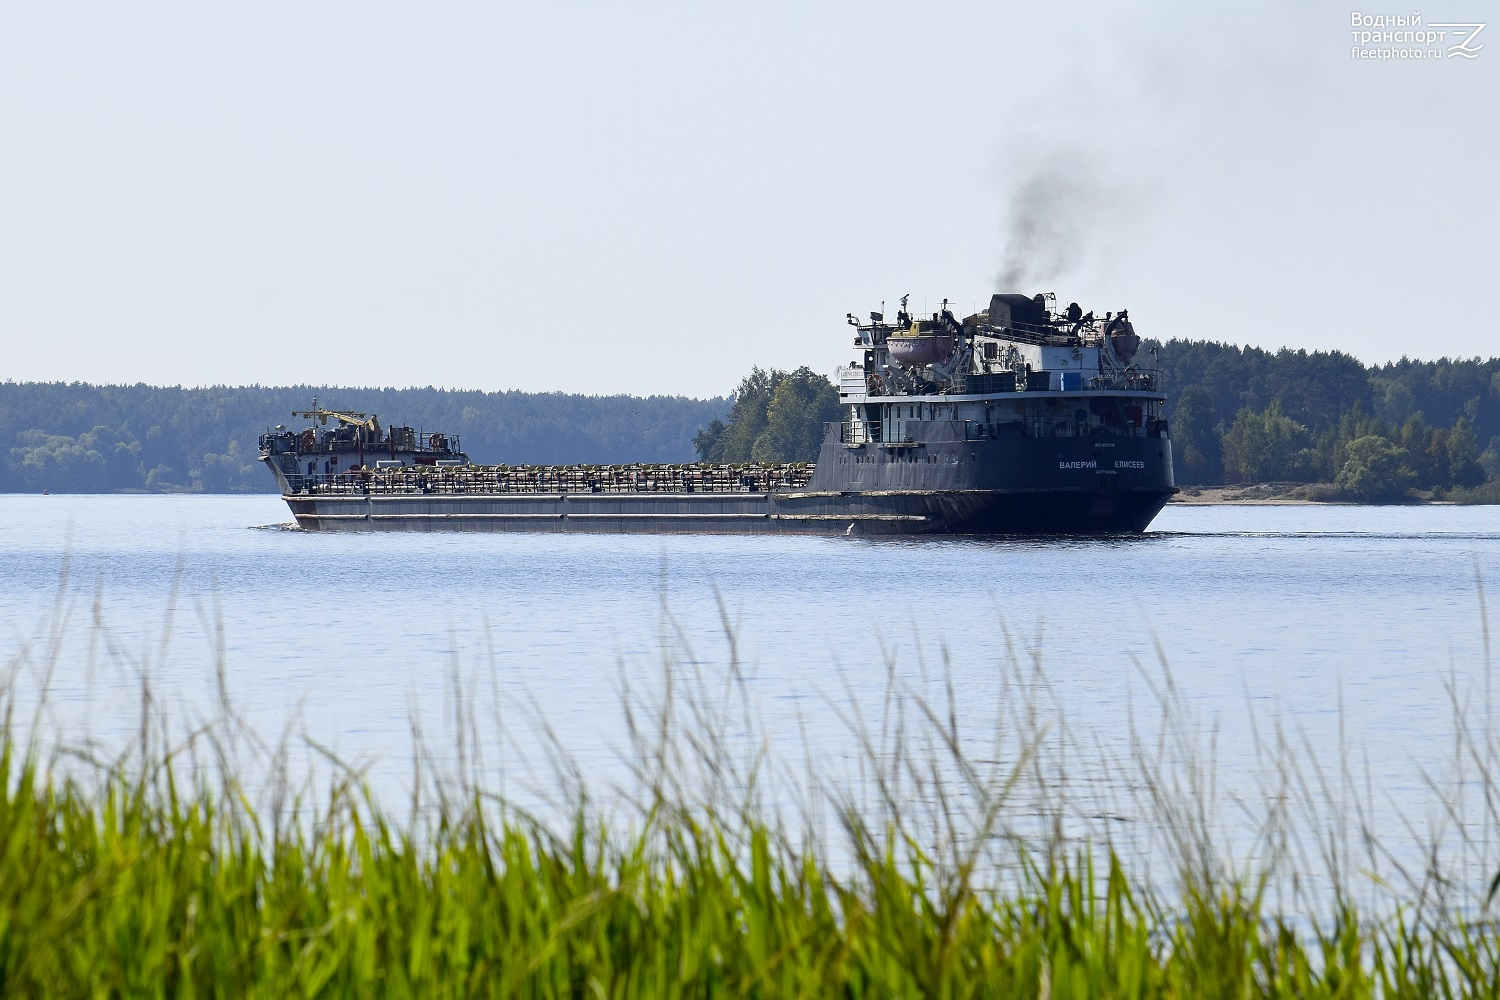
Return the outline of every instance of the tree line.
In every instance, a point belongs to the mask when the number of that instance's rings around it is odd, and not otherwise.
[[[386,421],[457,435],[474,461],[512,464],[674,462],[812,461],[817,456],[825,422],[839,419],[838,391],[829,380],[805,367],[790,371],[756,368],[725,398],[590,396],[559,393],[262,386],[196,388],[0,382],[0,491],[122,491],[259,492],[271,490],[273,481],[256,460],[257,435],[317,400],[329,408],[378,413]],[[1321,483],[1349,499],[1394,500],[1418,490],[1461,499],[1500,499],[1500,359],[1408,360],[1370,367],[1344,352],[1273,351],[1211,342],[1177,340],[1149,344],[1166,378],[1176,473],[1181,485],[1210,485],[1271,481]]]
[[[1457,499],[1500,499],[1500,359],[1449,359],[1427,362],[1406,359],[1372,367],[1343,352],[1272,351],[1203,341],[1170,341],[1154,346],[1168,385],[1168,411],[1177,479],[1180,484],[1207,485],[1273,481],[1329,484],[1336,495],[1367,501],[1399,500],[1418,490]]]
[[[707,423],[728,413],[729,399],[666,396],[588,396],[562,393],[490,392],[419,388],[401,389],[229,386],[203,388],[0,382],[0,492],[266,492],[274,489],[274,480],[257,459],[258,436],[278,423],[300,427],[290,412],[310,408],[314,395],[323,407],[379,414],[383,422],[459,435],[464,449],[474,461],[507,464],[674,462],[691,461],[693,435]]]

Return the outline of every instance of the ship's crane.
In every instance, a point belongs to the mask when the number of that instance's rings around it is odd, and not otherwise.
[[[377,438],[382,434],[377,415],[354,412],[342,412],[318,408],[314,399],[314,409],[302,411],[292,411],[293,417],[311,420],[316,419],[322,426],[326,426],[330,418],[335,419],[340,424],[370,431]]]
[[[374,442],[379,442],[382,433],[377,415],[358,412],[331,411],[318,406],[316,396],[311,409],[300,411],[292,411],[292,417],[318,421],[320,425],[326,427],[330,418],[335,420],[341,425],[365,432],[354,435],[358,450],[358,467],[364,467],[366,436]],[[315,432],[310,428],[302,433],[306,436],[312,436]]]

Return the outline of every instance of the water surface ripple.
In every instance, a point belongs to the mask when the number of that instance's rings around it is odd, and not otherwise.
[[[624,739],[617,709],[621,683],[659,678],[665,635],[705,663],[724,662],[724,612],[749,668],[746,686],[773,740],[839,743],[839,705],[883,685],[889,661],[902,682],[929,692],[948,665],[966,725],[986,732],[1008,653],[1036,657],[1071,726],[1122,740],[1130,710],[1161,676],[1158,648],[1184,701],[1217,735],[1217,767],[1231,778],[1257,766],[1251,713],[1301,729],[1313,750],[1331,760],[1357,745],[1389,801],[1419,811],[1427,793],[1418,766],[1438,767],[1453,753],[1454,727],[1448,684],[1478,692],[1484,679],[1485,643],[1478,579],[1500,579],[1500,509],[1485,507],[1168,507],[1144,537],[997,540],[313,533],[257,529],[286,523],[286,509],[276,497],[0,496],[0,642],[29,694],[49,675],[48,725],[105,738],[134,726],[142,669],[160,699],[185,717],[209,711],[214,643],[222,643],[231,698],[249,721],[273,737],[291,725],[348,758],[374,761],[377,781],[408,773],[412,712],[440,732],[445,690],[454,672],[479,677],[505,710],[534,704],[582,766],[605,774]],[[65,641],[50,676],[37,661],[60,596],[69,616]],[[542,752],[522,741],[506,750],[515,758]]]

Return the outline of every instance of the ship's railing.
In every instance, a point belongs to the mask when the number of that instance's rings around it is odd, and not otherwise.
[[[1051,325],[1037,325],[1012,320],[1004,327],[996,327],[984,325],[986,330],[996,336],[1036,345],[1053,345],[1066,343],[1072,340],[1072,336],[1066,329]]]
[[[853,420],[841,422],[841,443],[846,445],[855,446],[870,443],[879,443],[882,439],[882,429],[880,421]]]
[[[1063,418],[1029,416],[1018,420],[988,422],[965,420],[961,422],[963,441],[985,441],[1064,437],[1168,437],[1167,421],[1151,417],[1142,425],[1127,423],[1113,425]],[[853,447],[884,441],[879,421],[846,421],[841,424],[841,443]],[[887,442],[894,445],[923,443],[923,439],[909,437],[904,440]]]
[[[1011,319],[1004,327],[985,323],[979,325],[979,329],[990,335],[1043,346],[1054,346],[1065,345],[1079,339],[1090,346],[1096,345],[1105,337],[1106,320],[1096,320],[1086,323],[1075,323],[1062,320],[1044,324],[1034,324]]]
[[[1117,371],[1106,371],[1074,369],[1058,369],[1030,372],[1031,379],[1019,377],[1015,373],[1005,372],[959,375],[954,378],[950,388],[945,391],[955,394],[992,394],[1016,391],[1039,391],[1029,383],[1039,376],[1047,375],[1045,391],[1125,391],[1160,392],[1163,384],[1162,373],[1157,369],[1132,369]],[[1057,380],[1051,377],[1058,371],[1063,377]],[[1060,387],[1054,389],[1054,381]]]
[[[1016,372],[1008,371],[958,374],[953,376],[938,391],[943,394],[966,395],[1003,395],[1015,392],[1047,392],[1118,391],[1161,393],[1164,383],[1162,372],[1157,369],[1128,369],[1117,371],[1100,371],[1096,369],[1065,368]],[[877,379],[864,391],[870,397],[927,394],[922,388],[892,391]],[[847,387],[843,387],[845,395],[858,394]]]
[[[501,466],[407,467],[400,469],[346,471],[336,475],[288,476],[293,492],[323,495],[518,494],[588,493],[756,493],[806,488],[815,467],[810,463],[774,464],[751,463],[724,465],[546,466]]]
[[[307,445],[295,439],[277,439],[264,434],[259,441],[260,451],[269,454],[293,453],[310,456],[315,455],[354,455],[362,452],[368,461],[391,457],[393,449],[398,455],[417,455],[430,456],[436,459],[456,456],[463,453],[452,441],[447,447],[435,449],[424,443],[417,446],[392,449],[388,443],[366,444],[362,448],[355,442],[326,439]]]
[[[1159,369],[1127,369],[1121,372],[1109,372],[1093,374],[1084,374],[1082,381],[1086,388],[1102,390],[1132,390],[1157,392],[1161,390],[1163,382],[1162,374]]]
[[[1068,437],[1113,438],[1121,437],[1144,438],[1165,438],[1169,437],[1167,420],[1150,417],[1143,425],[1130,423],[1119,425],[1091,424],[1087,421],[1063,419],[1042,419],[1029,417],[1023,420],[988,423],[967,420],[963,422],[965,441],[1003,440]]]
[[[314,454],[348,454],[362,452],[372,460],[394,452],[444,457],[463,453],[458,435],[418,433],[400,436],[396,441],[386,438],[361,441],[355,436],[332,433],[318,435],[310,428],[299,432],[269,432],[259,436],[260,451],[269,454],[285,453]],[[434,437],[440,443],[436,446],[432,444]]]

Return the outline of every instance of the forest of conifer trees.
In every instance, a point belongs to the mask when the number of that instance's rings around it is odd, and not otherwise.
[[[1415,490],[1469,501],[1490,498],[1500,469],[1500,359],[1448,359],[1426,362],[1408,360],[1368,367],[1350,355],[1337,352],[1273,351],[1198,341],[1172,341],[1156,346],[1168,387],[1168,410],[1178,484],[1209,485],[1271,481],[1332,484],[1344,499],[1373,501],[1405,499]]]
[[[277,423],[303,426],[289,414],[309,407],[315,395],[322,406],[378,414],[383,421],[459,435],[464,448],[475,461],[507,464],[662,462],[691,461],[693,435],[704,425],[728,412],[729,400],[678,397],[588,396],[558,393],[486,392],[427,388],[231,387],[190,388],[6,382],[0,390],[0,492],[270,492],[274,480],[257,459],[258,436]]]

